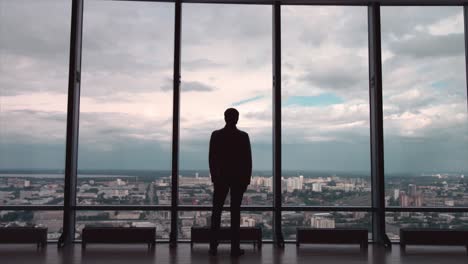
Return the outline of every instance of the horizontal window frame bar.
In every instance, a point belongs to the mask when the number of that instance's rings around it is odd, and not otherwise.
[[[188,206],[182,205],[177,206],[177,211],[210,211],[212,210],[212,206],[194,206],[186,205]],[[241,206],[241,211],[269,211],[271,212],[275,211],[274,207],[272,206]],[[224,211],[228,211],[230,210],[230,206],[224,206],[223,209]]]
[[[386,207],[384,212],[434,212],[432,213],[439,212],[446,212],[451,213],[464,212],[468,212],[468,207]]]
[[[171,242],[167,239],[156,239],[155,242],[157,244],[168,244]],[[188,244],[192,243],[190,239],[179,239],[178,238],[177,243],[182,244]],[[275,241],[269,238],[267,239],[262,239],[262,243],[265,244],[271,244],[275,243]],[[284,240],[285,243],[290,244],[296,244],[297,242],[296,240],[288,239],[289,240]],[[79,240],[74,240],[73,243],[76,244],[82,244],[82,240],[81,239]],[[49,241],[47,242],[52,244],[57,242],[57,240],[47,240]],[[368,241],[369,244],[374,244],[374,243],[370,238]],[[398,242],[393,242],[396,244],[398,244]],[[249,244],[249,242],[246,242],[246,244]],[[244,243],[242,242],[241,242],[242,244]],[[196,244],[198,243],[193,243]]]
[[[78,205],[73,208],[77,211],[171,211],[171,205]]]
[[[307,212],[314,211],[330,211],[337,212],[335,211],[354,212],[374,212],[375,210],[376,209],[370,206],[338,206],[340,207],[334,206],[282,206],[281,211],[291,212],[292,211],[309,211]]]
[[[178,238],[177,243],[183,244],[187,244],[192,243],[190,239],[179,239]],[[270,239],[261,239],[262,243],[268,244],[272,244],[275,243],[274,240]],[[245,242],[245,244],[252,244],[249,242]],[[194,245],[199,244],[195,242]],[[241,242],[241,244],[244,244],[244,242]],[[156,244],[158,241],[159,240],[156,240]],[[294,243],[296,243],[295,240]],[[200,244],[202,244],[201,242]]]
[[[64,205],[0,205],[0,211],[63,211],[64,209]]]
[[[374,3],[378,3],[382,6],[462,6],[468,4],[468,0],[282,0],[280,5],[309,5],[332,6],[368,6]]]
[[[462,6],[468,4],[468,0],[278,0],[281,5],[309,5],[332,6],[368,6],[374,3],[378,3],[382,6]],[[231,4],[254,5],[273,5],[276,0],[182,0],[181,3],[202,4]],[[175,3],[175,0],[106,0],[109,1],[134,2],[152,2]]]
[[[76,211],[171,211],[171,205],[77,205],[72,208]],[[368,206],[282,206],[279,210],[285,212],[302,211],[306,212],[317,211],[327,211],[360,212],[374,212],[375,208]],[[384,212],[444,212],[449,213],[468,212],[468,207],[395,207],[386,207]],[[0,205],[0,211],[59,211],[64,210],[64,205]],[[176,211],[208,211],[212,210],[212,206],[208,205],[204,206],[184,205],[178,205]],[[241,206],[241,211],[278,211],[272,206]],[[230,206],[226,206],[222,209],[229,212]]]
[[[273,5],[273,0],[182,0],[181,3],[198,4],[233,4],[252,5]],[[106,0],[109,1],[134,2],[155,2],[170,3],[174,3],[177,1],[173,0]]]
[[[156,244],[169,244],[170,242],[170,240],[168,239],[160,239],[156,238],[155,241]],[[74,244],[82,244],[82,239],[77,239],[72,242]],[[52,243],[57,242],[57,240],[48,240],[48,243]]]
[[[129,2],[153,2],[174,3],[177,1],[173,0],[101,0],[104,1],[112,1]],[[87,0],[85,0],[86,3]]]
[[[75,207],[75,211],[107,211],[111,210],[122,211],[131,211],[135,210],[146,211],[171,211],[172,208],[171,205],[127,205],[123,206],[119,205],[92,205],[86,206],[80,205]],[[208,205],[204,206],[180,205],[176,207],[176,211],[211,211],[213,207]],[[242,206],[240,211],[274,211],[274,208],[271,206]],[[225,206],[222,210],[230,210],[230,206]]]

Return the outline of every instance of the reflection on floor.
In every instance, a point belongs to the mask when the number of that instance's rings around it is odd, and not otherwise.
[[[229,245],[221,245],[217,257],[209,257],[207,251],[207,245],[195,245],[192,250],[189,244],[182,243],[175,249],[170,249],[168,244],[157,244],[155,251],[148,251],[145,245],[90,245],[85,251],[81,251],[81,244],[76,244],[66,249],[58,250],[55,244],[49,244],[45,250],[36,250],[34,245],[0,245],[0,263],[5,264],[21,263],[26,264],[30,263],[39,264],[45,263],[50,264],[96,263],[103,264],[110,264],[165,263],[169,264],[188,263],[208,263],[212,264],[223,263],[252,263],[256,264],[265,263],[277,264],[312,263],[320,264],[325,263],[361,263],[396,264],[400,263],[443,264],[449,264],[468,263],[468,257],[464,247],[458,246],[409,246],[406,253],[400,252],[398,245],[394,245],[393,249],[390,251],[371,245],[368,251],[360,251],[359,246],[353,245],[348,246],[344,245],[337,246],[321,245],[304,245],[297,249],[294,244],[286,244],[285,249],[276,249],[270,244],[265,244],[260,252],[249,245],[242,245],[247,254],[237,259],[229,258]]]

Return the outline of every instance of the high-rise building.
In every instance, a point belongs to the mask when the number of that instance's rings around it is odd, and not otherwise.
[[[399,198],[400,190],[398,189],[394,189],[393,199],[396,200],[400,199]]]
[[[423,196],[421,194],[417,194],[417,195],[413,197],[414,205],[414,206],[419,207],[423,206]]]
[[[408,195],[406,195],[402,190],[400,193],[400,206],[403,207],[408,207],[409,205],[410,199]]]
[[[415,197],[417,194],[417,186],[414,184],[409,184],[408,187],[408,195],[412,197]]]

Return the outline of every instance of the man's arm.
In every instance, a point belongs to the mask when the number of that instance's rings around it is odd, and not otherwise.
[[[248,182],[246,183],[250,184],[250,180],[252,175],[252,159],[251,146],[249,136],[246,132],[246,148],[247,148],[246,167],[247,170],[246,170],[248,178]]]
[[[218,161],[217,163],[219,157],[217,157],[219,154],[216,150],[217,145],[216,140],[216,136],[215,132],[213,132],[210,139],[209,150],[209,165],[211,177],[211,181],[214,183],[218,178],[218,165],[219,167]]]

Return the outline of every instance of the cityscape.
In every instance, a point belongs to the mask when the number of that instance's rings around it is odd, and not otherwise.
[[[171,205],[171,180],[170,171],[87,171],[78,173],[77,205]],[[371,186],[370,177],[364,173],[341,173],[309,172],[283,172],[282,183],[282,201],[284,206],[371,206]],[[387,175],[385,186],[385,206],[408,207],[468,207],[468,181],[463,174],[449,173],[422,173],[418,175]],[[15,171],[3,171],[0,175],[0,205],[63,205],[63,174],[48,171],[34,174]],[[169,211],[83,211],[79,210],[76,215],[76,238],[80,239],[82,228],[87,225],[136,226],[156,226],[158,239],[165,240],[169,238],[171,216]],[[296,227],[330,228],[351,227],[368,228],[371,233],[371,214],[367,212],[313,212],[283,211],[282,216],[283,233],[286,240],[295,240]],[[429,227],[459,229],[468,229],[468,213],[448,213],[386,212],[386,227],[389,237],[395,240],[399,239],[399,227]],[[179,178],[179,205],[208,206],[212,203],[212,186],[209,173],[205,171],[181,171]],[[36,225],[48,227],[49,232],[48,239],[57,240],[61,233],[63,212],[59,210],[49,211],[0,211],[0,226],[19,226]],[[271,206],[273,202],[273,185],[271,172],[255,172],[243,199],[243,206]],[[178,222],[179,240],[190,240],[190,231],[192,226],[210,226],[211,211],[179,211]],[[241,226],[262,228],[264,239],[272,239],[272,223],[273,215],[271,211],[243,211],[241,215]],[[230,218],[228,210],[222,214],[222,225],[229,226]]]

